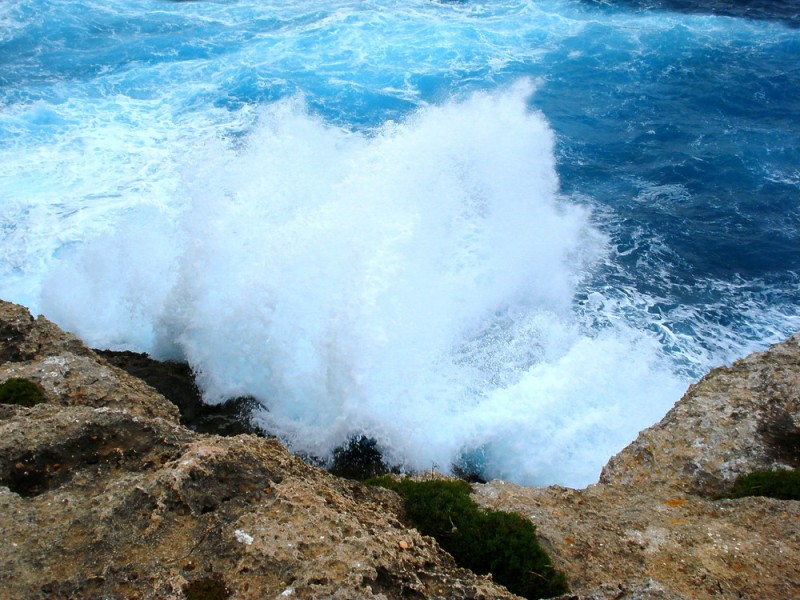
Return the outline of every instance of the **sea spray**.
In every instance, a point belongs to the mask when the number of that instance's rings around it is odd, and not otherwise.
[[[487,476],[501,475],[515,481],[583,485],[596,478],[605,459],[666,410],[684,383],[661,366],[657,344],[621,324],[594,331],[583,326],[573,307],[576,288],[606,253],[606,240],[591,224],[587,210],[560,196],[555,166],[553,134],[542,115],[527,108],[532,86],[526,80],[502,92],[483,92],[420,110],[406,118],[363,133],[333,126],[309,113],[301,98],[284,100],[265,107],[246,140],[211,140],[182,167],[186,204],[179,214],[148,208],[133,212],[125,223],[59,259],[44,286],[42,310],[98,346],[135,346],[162,356],[184,356],[195,369],[207,402],[219,402],[231,396],[254,395],[265,408],[255,418],[294,449],[324,456],[354,433],[373,436],[390,461],[415,469],[448,467],[467,458]]]
[[[588,481],[611,452],[666,411],[688,381],[800,328],[800,213],[798,209],[798,18],[789,6],[726,8],[725,3],[577,2],[558,0],[475,2],[355,2],[294,3],[248,0],[213,2],[19,0],[0,9],[0,296],[44,313],[95,344],[191,359],[202,375],[210,402],[240,390],[256,392],[269,412],[262,416],[296,447],[324,451],[348,431],[366,431],[401,462],[447,465],[452,461],[523,481]],[[525,103],[525,90],[497,93],[523,77],[537,81],[538,92]]]

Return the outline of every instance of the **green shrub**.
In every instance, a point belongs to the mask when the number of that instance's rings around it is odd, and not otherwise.
[[[27,407],[31,407],[37,404],[45,402],[45,397],[40,387],[35,383],[29,380],[22,378],[10,378],[0,385],[0,404],[12,404]]]
[[[328,469],[332,474],[342,477],[359,480],[370,478],[391,471],[383,460],[382,455],[375,439],[361,435],[349,438],[347,444],[334,449],[331,463]]]
[[[550,558],[537,542],[533,523],[516,514],[480,509],[470,497],[471,486],[466,482],[437,480],[417,482],[406,479],[397,481],[387,475],[366,482],[394,490],[403,498],[407,515],[422,534],[434,537],[442,547],[453,556],[459,565],[481,575],[491,573],[494,580],[504,585],[512,592],[530,599],[556,596],[569,591],[564,574],[554,569]]]
[[[776,470],[772,471],[759,471],[741,476],[737,479],[730,494],[730,498],[740,498],[748,496],[763,496],[780,499],[793,500],[800,500],[800,473],[796,470]]]

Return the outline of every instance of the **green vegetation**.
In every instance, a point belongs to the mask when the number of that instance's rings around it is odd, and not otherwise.
[[[26,407],[31,407],[37,404],[45,402],[45,397],[40,387],[35,383],[27,379],[21,378],[10,378],[0,385],[0,404],[11,404]]]
[[[332,474],[350,479],[363,480],[388,472],[390,469],[383,460],[381,452],[375,439],[361,435],[350,438],[347,444],[336,448],[333,452],[332,462],[328,469]]]
[[[729,497],[734,498],[740,498],[748,496],[761,496],[789,500],[800,500],[800,473],[796,470],[775,470],[773,471],[759,471],[740,476],[736,481]]]
[[[534,524],[517,514],[480,509],[470,497],[471,486],[466,482],[437,480],[417,482],[406,479],[398,481],[389,476],[367,480],[367,483],[394,490],[403,498],[407,514],[421,534],[433,536],[443,548],[453,556],[459,565],[481,575],[491,573],[494,580],[504,585],[512,592],[530,599],[556,596],[569,591],[564,574],[553,568],[550,558],[537,542]]]

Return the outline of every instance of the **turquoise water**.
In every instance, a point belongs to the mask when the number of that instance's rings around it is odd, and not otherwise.
[[[594,480],[606,459],[666,412],[688,383],[710,369],[800,330],[800,21],[795,3],[581,2],[446,2],[67,1],[23,0],[0,6],[0,296],[40,311],[96,346],[133,349],[191,361],[211,403],[238,394],[254,394],[266,408],[257,418],[295,449],[322,455],[354,433],[374,436],[390,459],[418,469],[469,461],[491,475],[523,482],[583,485]]]

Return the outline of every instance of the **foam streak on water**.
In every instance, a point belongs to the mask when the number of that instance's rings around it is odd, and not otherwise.
[[[718,17],[705,10],[559,0],[443,3],[339,0],[321,3],[116,1],[22,1],[0,8],[0,296],[39,310],[96,346],[133,349],[191,361],[209,402],[251,393],[265,406],[257,419],[297,450],[323,455],[355,433],[373,435],[390,460],[418,469],[461,463],[513,481],[581,485],[594,481],[607,458],[668,410],[692,377],[800,329],[800,175],[800,75],[796,63],[800,34],[791,12],[759,11],[755,21],[722,4]]]

